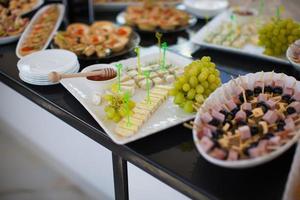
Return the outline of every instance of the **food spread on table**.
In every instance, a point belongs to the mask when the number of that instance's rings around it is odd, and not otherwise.
[[[100,58],[104,58],[113,53],[119,52],[125,49],[131,38],[132,33],[132,29],[127,26],[123,26],[117,27],[114,23],[107,21],[96,21],[90,26],[80,23],[74,23],[69,25],[65,31],[58,32],[54,39],[54,42],[59,48],[69,50],[81,56],[83,55],[88,57],[94,55]]]
[[[40,2],[37,0],[4,0],[0,1],[0,14],[3,10],[7,10],[10,13],[15,15],[19,15],[30,12],[31,10],[35,8],[35,6]]]
[[[21,17],[10,13],[7,9],[2,9],[4,10],[0,10],[0,38],[5,37],[13,36],[17,36],[21,34],[23,32],[27,25],[29,21],[28,18],[21,18]]]
[[[145,2],[145,0],[94,0],[94,2],[95,4],[100,3],[130,3]],[[155,2],[168,3],[179,3],[182,1],[180,0],[158,0]]]
[[[40,50],[43,49],[48,40],[52,33],[56,25],[60,15],[60,10],[58,6],[59,5],[50,5],[33,21],[29,31],[25,36],[25,37],[21,43],[19,50],[18,48],[19,53],[21,56],[25,56],[29,54]]]
[[[133,26],[137,26],[140,30],[147,31],[154,31],[158,28],[162,30],[175,30],[175,29],[187,26],[189,23],[190,15],[184,11],[179,10],[173,7],[166,6],[158,4],[150,3],[146,3],[142,5],[136,5],[128,6],[126,10],[125,15],[126,24]]]
[[[195,124],[197,135],[201,148],[211,157],[221,160],[233,161],[257,158],[261,156],[267,155],[283,146],[297,136],[299,127],[300,117],[300,92],[299,84],[294,78],[272,72],[268,74],[262,72],[250,77],[250,75],[238,78],[231,81],[229,86],[221,88],[218,94],[224,96],[224,101],[220,96],[210,100],[209,104],[201,109],[199,115],[199,119]]]

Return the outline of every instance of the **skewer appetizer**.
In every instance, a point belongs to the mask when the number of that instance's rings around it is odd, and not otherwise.
[[[280,148],[299,135],[298,129],[300,124],[300,83],[293,78],[283,74],[267,73],[260,72],[236,79],[227,84],[217,91],[219,97],[212,98],[201,107],[199,111],[199,118],[195,121],[194,125],[197,141],[206,154],[216,159],[232,161],[251,159],[266,155]],[[223,97],[219,96],[223,91]]]

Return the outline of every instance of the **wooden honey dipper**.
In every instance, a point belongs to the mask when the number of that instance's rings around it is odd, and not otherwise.
[[[115,77],[116,77],[116,71],[112,68],[105,68],[103,69],[97,70],[89,72],[85,72],[68,74],[61,74],[57,72],[52,72],[48,74],[48,78],[50,82],[56,83],[60,81],[61,79],[68,78],[86,77],[98,76],[102,76],[102,77],[107,79],[111,79]]]

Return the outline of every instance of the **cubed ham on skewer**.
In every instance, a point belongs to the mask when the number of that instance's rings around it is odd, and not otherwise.
[[[260,94],[259,94],[258,98],[258,102],[266,102],[267,100],[267,95],[262,93]]]
[[[244,110],[252,111],[250,110],[252,110],[252,106],[251,103],[248,103],[246,102],[242,104],[241,108]]]
[[[268,110],[263,117],[263,120],[267,121],[269,124],[272,124],[276,122],[278,118],[278,116],[276,112],[271,110]]]
[[[217,111],[213,110],[212,111],[212,115],[213,117],[221,122],[223,122],[225,120],[225,116],[221,113]]]
[[[248,151],[250,157],[253,158],[259,157],[261,154],[261,152],[260,148],[256,147],[252,147],[254,148],[250,148]]]
[[[230,111],[237,107],[237,106],[233,100],[230,100],[226,102],[226,105]]]
[[[263,155],[267,153],[267,150],[268,140],[260,140],[258,145],[257,148],[259,148],[261,156],[262,155]]]
[[[284,130],[289,131],[293,131],[295,128],[295,124],[292,118],[290,117],[286,119],[285,118],[285,123]]]
[[[266,101],[266,104],[270,107],[268,108],[274,109],[276,105],[276,102],[274,100],[270,99]]]
[[[285,95],[289,95],[292,96],[294,91],[294,89],[293,88],[289,88],[285,87],[283,91],[284,96]]]
[[[213,157],[219,159],[224,160],[226,156],[226,152],[223,150],[218,148],[214,148],[209,154]]]
[[[200,144],[204,151],[207,152],[211,149],[214,145],[213,141],[209,138],[205,136],[200,140]]]
[[[200,117],[200,119],[203,121],[201,122],[208,123],[213,119],[211,115],[210,116],[209,112],[207,112],[203,113]]]
[[[300,102],[294,101],[296,102],[292,102],[288,107],[293,107],[296,111],[298,114],[300,111]]]
[[[268,142],[268,144],[273,145],[279,145],[280,143],[281,138],[279,136],[275,136],[271,138],[270,138]]]
[[[213,132],[215,132],[217,129],[218,128],[214,126],[209,124],[205,124],[205,128],[206,127],[212,131]]]
[[[212,132],[209,128],[205,127],[203,127],[202,132],[204,136],[206,136],[210,138],[212,138]]]
[[[238,160],[238,152],[235,151],[231,149],[229,152],[227,160],[233,161]]]
[[[251,132],[249,126],[245,125],[246,126],[242,126],[238,128],[238,130],[240,134],[241,138],[241,140],[245,140],[251,137]]]
[[[296,100],[296,101],[300,101],[300,91],[297,90],[297,92],[296,90],[292,98]]]
[[[283,80],[275,80],[274,85],[275,87],[279,87],[283,88],[284,87],[284,83]]]
[[[235,116],[235,120],[237,121],[241,121],[241,120],[245,121],[247,116],[248,115],[244,112],[246,111],[241,110],[237,112]]]

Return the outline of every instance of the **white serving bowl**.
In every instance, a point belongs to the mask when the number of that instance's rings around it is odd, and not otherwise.
[[[286,56],[289,61],[297,71],[300,71],[300,63],[297,63],[292,60],[290,56],[291,54],[291,47],[289,47],[286,52]],[[298,41],[300,41],[299,39]]]
[[[109,80],[101,81],[96,81],[90,80],[86,78],[85,77],[85,81],[91,89],[98,93],[103,93],[105,89],[106,89],[110,86],[117,81],[117,76],[114,78]],[[108,64],[96,64],[89,66],[83,69],[82,72],[89,72],[106,68],[112,68],[116,71],[117,71],[116,67],[113,66]]]
[[[228,1],[226,0],[184,0],[184,2],[183,2],[185,6],[187,11],[195,15],[200,18],[210,18],[217,15],[218,14],[225,10],[228,6]]]

